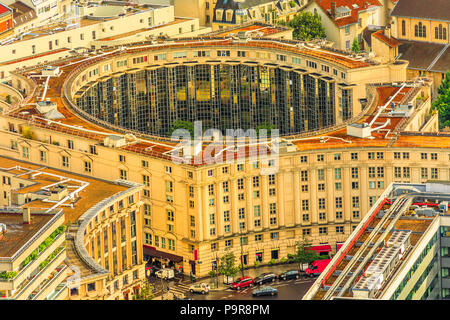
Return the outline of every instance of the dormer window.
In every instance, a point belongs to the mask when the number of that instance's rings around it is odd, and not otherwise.
[[[216,16],[217,20],[222,20],[223,12],[223,10],[219,9],[217,9],[216,12]]]

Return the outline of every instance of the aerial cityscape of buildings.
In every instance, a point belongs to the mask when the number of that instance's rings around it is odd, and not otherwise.
[[[441,300],[450,298],[450,37],[450,0],[215,0],[0,0],[0,300],[81,300],[254,299],[260,295],[276,295],[272,299],[305,300]]]

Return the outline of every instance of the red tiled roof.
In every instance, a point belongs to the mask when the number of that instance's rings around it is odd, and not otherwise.
[[[341,27],[358,22],[358,15],[360,11],[363,11],[371,7],[378,7],[383,5],[377,0],[314,0],[323,10],[334,23],[339,27]],[[333,19],[331,18],[331,14],[329,10],[331,10],[331,3],[336,1],[336,8],[343,7],[341,6],[348,7],[351,11],[351,15],[343,18]],[[359,7],[354,9],[353,5],[357,5]]]
[[[383,30],[380,30],[372,34],[374,37],[386,44],[393,48],[398,46],[402,43],[396,39],[391,37],[392,38],[390,38],[385,35]]]
[[[5,13],[12,10],[9,9],[9,8],[4,5],[0,3],[0,15]]]

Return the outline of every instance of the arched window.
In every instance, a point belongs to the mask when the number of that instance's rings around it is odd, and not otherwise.
[[[415,25],[415,37],[426,37],[426,26],[424,26],[420,21],[418,25]]]
[[[435,27],[435,37],[436,39],[445,40],[447,39],[446,28],[443,28],[442,24],[440,24],[439,27]]]
[[[406,23],[404,19],[402,22],[402,35],[405,36],[406,34]]]

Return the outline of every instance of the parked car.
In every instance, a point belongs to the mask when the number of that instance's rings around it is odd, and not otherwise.
[[[269,286],[264,286],[253,291],[252,294],[254,296],[266,296],[268,295],[273,296],[278,294],[278,293],[277,289]]]
[[[289,270],[284,272],[279,275],[278,274],[278,278],[281,280],[284,280],[297,279],[301,277],[301,271],[295,270]]]
[[[321,260],[317,260],[311,263],[310,267],[305,270],[305,274],[308,276],[312,277],[315,276],[319,276],[321,273],[327,266],[331,260],[332,259],[325,259]]]
[[[248,276],[246,277],[241,277],[231,284],[231,288],[234,289],[239,290],[245,288],[254,286],[253,285],[253,278]]]
[[[277,275],[273,273],[263,273],[254,279],[253,282],[256,285],[260,285],[266,283],[274,282],[277,278]]]
[[[194,284],[189,287],[189,291],[192,293],[198,293],[205,294],[209,292],[210,288],[206,283],[199,283],[195,284]]]
[[[159,270],[155,272],[155,275],[159,278],[165,279],[166,280],[170,280],[174,278],[174,270],[172,269],[165,268],[160,270]]]

